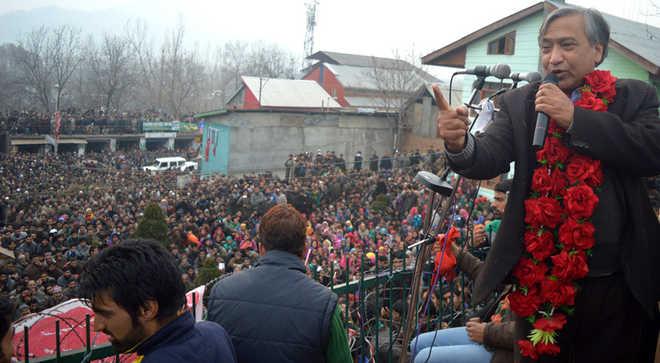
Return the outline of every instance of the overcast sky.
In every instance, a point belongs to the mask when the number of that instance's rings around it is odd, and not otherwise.
[[[326,50],[388,57],[397,49],[404,53],[414,52],[420,55],[426,54],[490,23],[536,3],[532,0],[503,0],[499,1],[469,0],[401,0],[397,1],[349,0],[320,0],[315,37],[315,50]],[[113,0],[0,0],[0,14],[49,6],[97,12],[110,9],[118,9],[134,17],[146,20],[151,27],[174,26],[179,18],[183,20],[190,41],[196,41],[201,47],[211,42],[223,43],[230,40],[255,41],[259,40],[277,44],[297,55],[302,55],[305,31],[305,0],[256,1],[252,0],[145,0],[139,1]],[[594,7],[604,12],[660,27],[660,10],[653,6],[653,1],[660,6],[660,0],[575,0],[571,3],[586,7]]]

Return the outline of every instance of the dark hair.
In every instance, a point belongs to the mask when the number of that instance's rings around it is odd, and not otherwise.
[[[159,243],[153,240],[131,239],[103,250],[97,255],[91,258],[83,268],[80,279],[79,296],[84,299],[91,301],[100,293],[107,290],[114,301],[128,312],[132,319],[136,323],[139,308],[144,306],[148,300],[155,300],[159,305],[157,319],[174,316],[183,305],[185,301],[185,287],[173,256]]]
[[[511,188],[512,180],[510,179],[504,179],[499,182],[495,185],[494,190],[497,192],[507,193],[509,192]]]
[[[589,41],[592,46],[599,44],[603,46],[603,53],[601,59],[596,65],[597,66],[603,62],[608,53],[608,46],[610,35],[610,28],[607,22],[599,11],[595,9],[590,9],[567,7],[559,8],[553,11],[547,16],[542,25],[539,32],[539,44],[541,43],[543,35],[545,35],[550,24],[556,20],[562,17],[574,15],[582,15],[585,22],[585,33]]]
[[[0,296],[0,339],[4,338],[11,326],[13,320],[13,316],[15,311],[15,304],[6,296]],[[2,352],[0,347],[0,357],[4,357],[4,352]]]
[[[301,255],[303,251],[305,243],[305,230],[306,226],[305,221],[301,214],[290,204],[280,204],[273,207],[265,214],[261,220],[258,233],[261,241],[267,250],[282,250],[297,255]]]

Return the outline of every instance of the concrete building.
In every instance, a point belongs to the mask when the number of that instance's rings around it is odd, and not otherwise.
[[[376,109],[382,111],[396,111],[420,86],[430,83],[439,83],[440,81],[423,70],[401,59],[385,58],[325,51],[319,51],[307,58],[317,61],[304,71],[303,79],[317,81],[342,107],[354,110],[362,108]]]
[[[437,110],[431,86],[436,83],[447,96],[449,89],[447,85],[424,70],[402,59],[388,58],[324,51],[319,51],[308,57],[316,62],[306,69],[302,78],[317,81],[345,110],[362,111],[385,111],[392,119],[395,124],[395,146],[400,152],[412,151],[419,149],[442,149],[442,144],[436,137],[435,121]],[[459,90],[454,90],[453,96],[457,101],[462,97]]]
[[[394,137],[394,121],[382,113],[360,113],[335,110],[323,112],[284,110],[240,110],[217,111],[196,115],[197,119],[203,120],[205,125],[200,153],[201,157],[200,169],[202,174],[218,173],[229,174],[237,174],[264,171],[281,172],[289,155],[305,152],[334,151],[337,155],[343,154],[347,164],[351,163],[356,152],[361,151],[363,155],[377,154],[381,156],[391,154]]]
[[[143,150],[187,148],[199,143],[201,139],[198,125],[176,121],[164,122],[140,122],[140,126],[130,130],[128,129],[116,130],[111,127],[104,129],[85,129],[73,126],[76,131],[60,135],[57,139],[48,134],[39,133],[35,134],[8,134],[8,149],[9,153],[20,152],[47,153],[52,152],[75,152],[82,156],[88,151],[96,152],[139,149]]]
[[[201,160],[200,167],[202,174],[216,173],[231,174],[282,170],[289,155],[306,152],[333,151],[338,155],[343,154],[347,162],[352,162],[355,153],[384,155],[393,152],[395,125],[390,113],[373,110],[356,111],[344,108],[314,80],[297,80],[242,77],[243,85],[230,100],[225,109],[196,115],[196,119],[204,121],[204,129],[200,152]]]

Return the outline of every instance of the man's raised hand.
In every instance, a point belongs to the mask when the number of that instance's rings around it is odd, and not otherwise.
[[[460,152],[465,146],[467,132],[469,123],[468,118],[468,109],[462,106],[454,109],[450,106],[438,86],[434,84],[433,89],[435,96],[438,109],[437,124],[437,135],[444,140],[446,149],[451,152]]]

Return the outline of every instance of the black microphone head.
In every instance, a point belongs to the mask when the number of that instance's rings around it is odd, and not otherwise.
[[[508,78],[511,72],[510,66],[505,64],[497,64],[489,68],[490,72],[490,75],[497,78],[502,79]]]
[[[555,73],[548,73],[543,80],[543,83],[547,83],[558,84],[559,82],[559,80]]]
[[[485,77],[489,75],[489,67],[484,65],[478,65],[473,68],[474,69],[468,70],[467,69],[468,73],[470,73],[479,76]]]
[[[525,80],[530,83],[541,81],[542,77],[540,73],[536,72],[531,72],[526,74]]]

